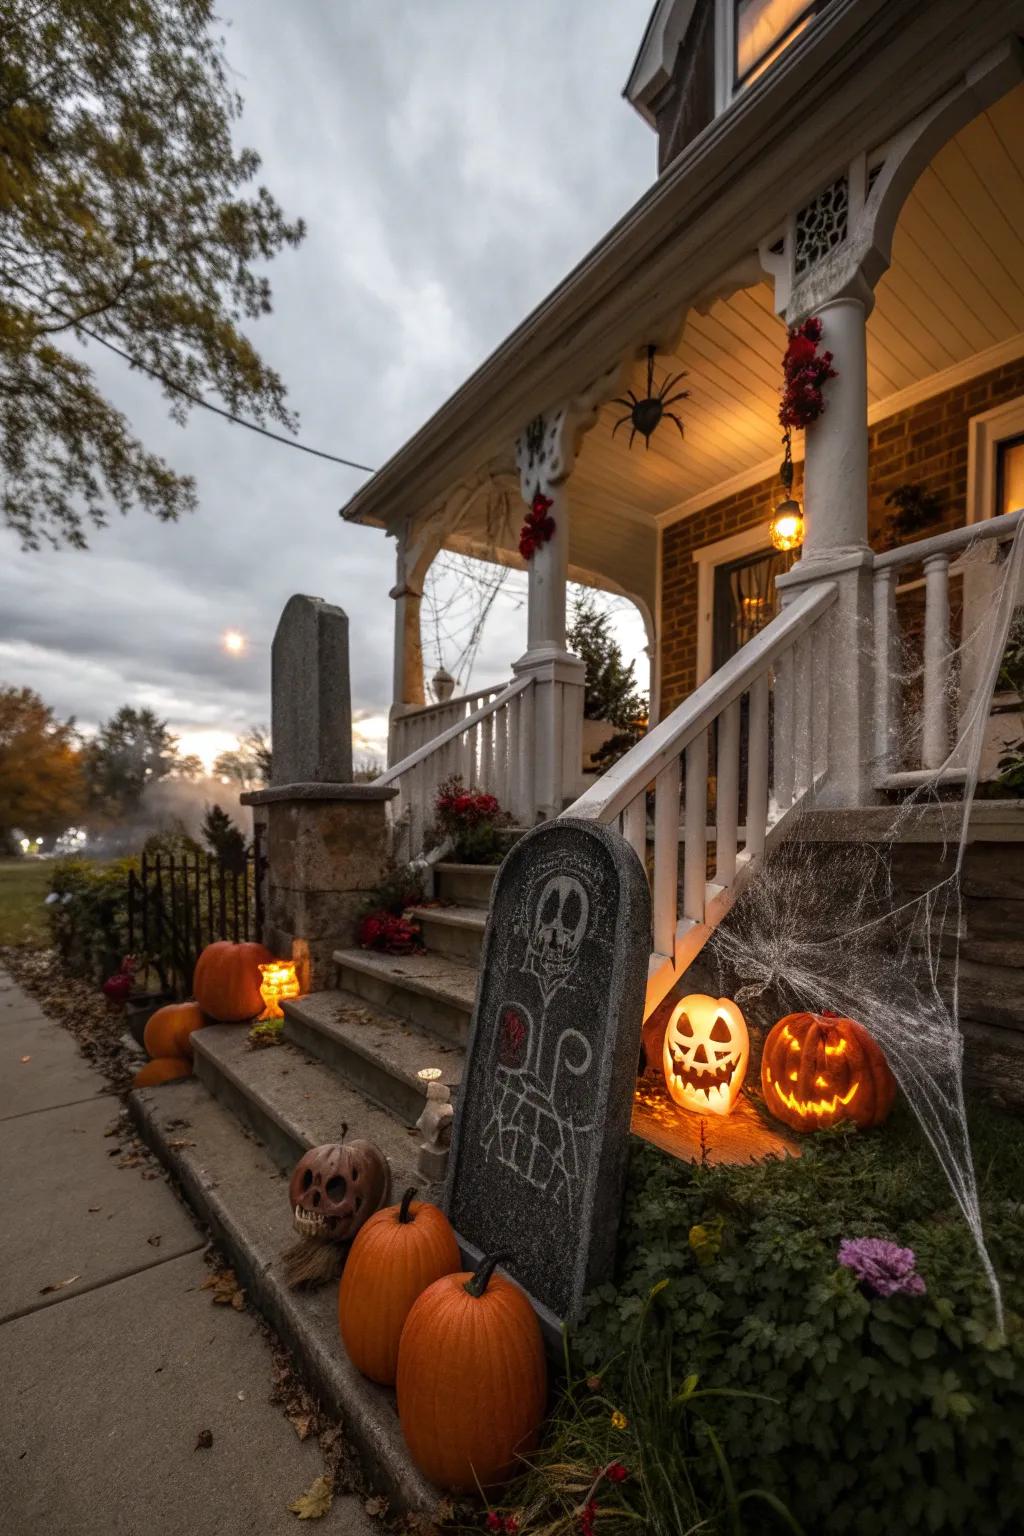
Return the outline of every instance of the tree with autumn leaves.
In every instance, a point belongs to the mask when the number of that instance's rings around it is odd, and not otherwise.
[[[9,852],[12,834],[16,829],[32,839],[56,836],[82,817],[85,809],[86,789],[73,719],[61,722],[37,694],[29,688],[0,687],[0,852]]]
[[[264,186],[252,186],[261,162],[252,149],[234,147],[231,133],[243,106],[228,81],[212,0],[5,0],[0,40],[0,514],[29,549],[45,541],[82,547],[88,527],[134,505],[171,520],[196,506],[195,483],[145,448],[124,416],[100,391],[86,357],[107,347],[162,385],[175,420],[183,421],[195,399],[213,393],[231,413],[293,427],[282,380],[258,355],[242,326],[270,311],[271,289],[262,269],[275,254],[304,237],[302,221],[289,222]]]

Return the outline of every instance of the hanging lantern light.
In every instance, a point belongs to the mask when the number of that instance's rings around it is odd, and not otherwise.
[[[794,471],[791,450],[791,434],[788,428],[783,438],[784,450],[784,459],[780,468],[780,481],[785,495],[775,507],[769,528],[770,543],[779,552],[788,552],[801,548],[804,536],[804,520],[800,504],[792,495]]]
[[[258,965],[261,976],[259,991],[265,1005],[264,1011],[260,1016],[259,1022],[284,1018],[280,1005],[281,1000],[296,998],[301,994],[294,962],[274,961]]]

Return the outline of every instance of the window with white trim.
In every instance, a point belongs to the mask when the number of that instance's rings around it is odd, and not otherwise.
[[[718,104],[718,111],[723,110],[740,93],[760,78],[810,24],[823,4],[823,0],[718,0]]]
[[[1024,508],[1024,395],[1008,401],[970,419],[968,426],[968,467],[966,521],[971,523]]]

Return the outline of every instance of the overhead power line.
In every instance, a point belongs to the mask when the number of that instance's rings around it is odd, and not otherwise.
[[[193,403],[225,419],[293,449],[370,474],[377,473],[372,467],[307,445],[296,440],[282,435],[219,407],[168,378],[158,370],[134,357],[113,343],[78,322],[76,328],[129,363],[133,367],[141,370],[163,384],[168,389],[183,396]]]

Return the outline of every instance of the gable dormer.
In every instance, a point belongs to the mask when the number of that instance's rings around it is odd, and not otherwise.
[[[824,8],[829,0],[657,0],[623,95],[659,133],[659,171],[663,170],[706,125],[760,78]]]

